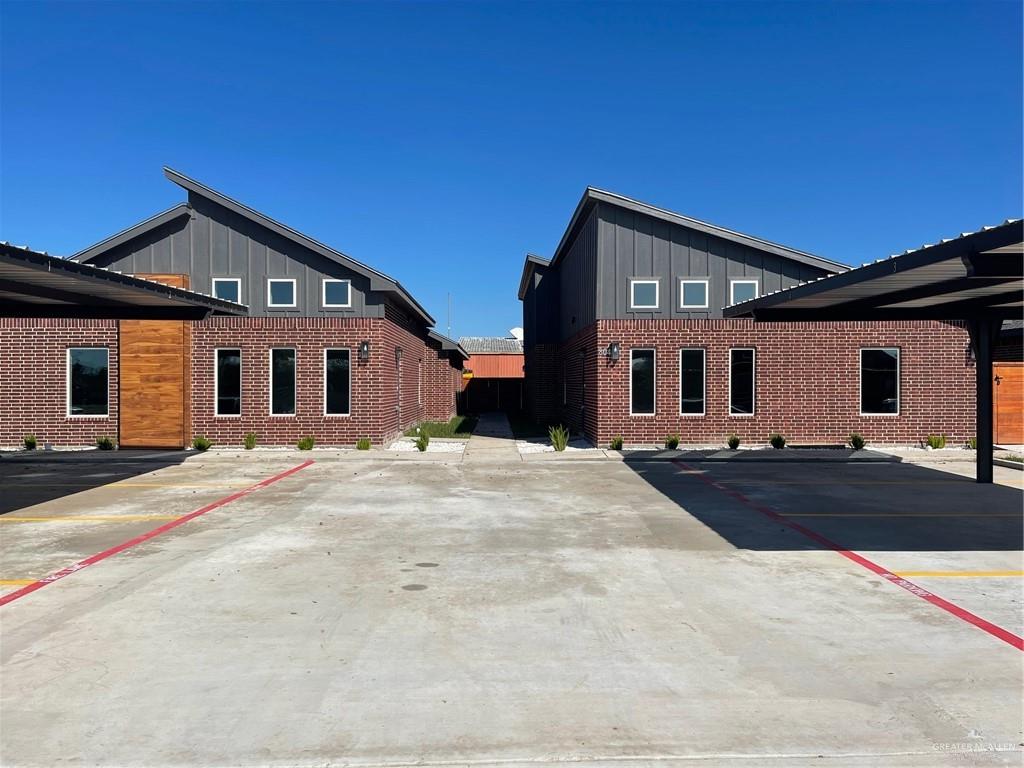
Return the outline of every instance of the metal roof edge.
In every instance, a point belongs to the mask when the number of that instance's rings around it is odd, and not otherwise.
[[[118,232],[91,246],[79,251],[68,258],[69,260],[81,263],[130,240],[189,213],[191,209],[187,203],[180,203],[172,207]]]
[[[460,354],[464,360],[468,360],[470,356],[462,346],[456,341],[430,328],[427,335],[440,343],[443,351],[454,351]]]
[[[525,258],[517,295],[520,301],[525,297],[526,289],[526,282],[530,273],[532,273],[534,266],[540,266],[545,267],[550,266],[551,261],[535,254],[528,252]]]

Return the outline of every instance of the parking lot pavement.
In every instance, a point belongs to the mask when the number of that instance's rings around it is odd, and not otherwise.
[[[113,478],[120,482],[72,492],[8,512],[1,518],[95,517],[93,522],[0,522],[0,576],[33,579],[115,546],[154,524],[131,516],[205,513],[1,607],[0,755],[5,765],[144,765],[513,764],[544,762],[754,764],[923,765],[1019,765],[1021,758],[1021,653],[1009,643],[787,526],[791,520],[896,573],[926,573],[907,578],[1008,632],[1020,634],[1020,577],[983,572],[1021,572],[1021,490],[1004,485],[984,487],[950,472],[908,465],[678,464],[667,462],[416,463],[380,458],[316,463],[222,504],[225,499],[296,467],[292,458],[185,463]],[[0,481],[30,480],[14,465],[0,467]]]

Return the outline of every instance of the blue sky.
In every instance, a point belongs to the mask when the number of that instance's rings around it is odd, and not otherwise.
[[[535,3],[3,3],[0,7],[0,237],[64,256],[184,199],[183,191],[164,179],[160,166],[169,165],[401,280],[446,328],[446,293],[454,302],[453,334],[501,334],[522,321],[516,290],[525,251],[551,255],[585,186],[590,184],[845,262],[857,263],[1022,214],[1022,8],[1018,2],[549,4]]]

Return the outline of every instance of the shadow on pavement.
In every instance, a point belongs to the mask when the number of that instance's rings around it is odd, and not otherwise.
[[[0,515],[165,468],[181,464],[190,453],[184,451],[120,451],[112,452],[84,451],[32,452],[0,452]]]
[[[704,481],[706,477],[812,530],[847,549],[873,551],[1021,551],[1024,532],[1021,489],[999,485],[979,485],[969,478],[907,463],[861,463],[753,461],[647,461],[629,456],[624,462],[640,478],[737,548],[751,550],[810,550],[824,547]]]

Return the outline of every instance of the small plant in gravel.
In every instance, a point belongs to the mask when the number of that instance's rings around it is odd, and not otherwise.
[[[569,441],[569,430],[563,425],[549,426],[548,433],[550,441],[555,451],[560,452],[564,451]]]
[[[425,452],[430,442],[430,436],[428,432],[422,431],[415,441],[417,449],[421,452]]]
[[[359,450],[370,450],[371,446],[371,440],[367,437],[359,438],[356,444],[356,448]]]
[[[198,451],[206,451],[213,445],[212,441],[204,436],[200,435],[193,438],[192,443],[193,448]]]
[[[726,441],[727,445],[730,450],[736,450],[739,446],[741,442],[740,437],[734,433],[733,433],[728,436]]]
[[[972,437],[967,439],[967,445],[968,449],[973,450],[977,450],[977,437]]]
[[[247,450],[253,450],[257,443],[257,435],[254,431],[249,431],[244,437],[244,448]]]
[[[929,434],[925,441],[927,446],[932,449],[942,449],[946,447],[947,439],[945,435],[939,434],[940,435],[933,434]]]
[[[98,449],[106,451],[112,450],[115,448],[115,444],[113,440],[106,436],[101,436],[97,438],[96,443]]]
[[[297,446],[298,450],[307,451],[312,450],[315,444],[315,440],[313,436],[309,435],[301,438],[297,442]]]
[[[671,434],[666,437],[664,441],[665,448],[668,450],[677,450],[679,443],[679,436],[676,434]]]
[[[849,444],[853,450],[861,450],[866,446],[866,442],[862,435],[858,433],[851,433],[848,440]]]
[[[770,445],[775,449],[779,450],[784,448],[786,444],[786,440],[782,434],[776,432],[771,435],[769,441]]]
[[[609,446],[610,450],[614,450],[617,451],[622,450],[623,444],[623,437],[619,435],[613,437],[610,442]]]
[[[36,436],[32,434],[24,435],[23,442],[24,446],[26,450],[36,450],[37,446],[37,441]]]

